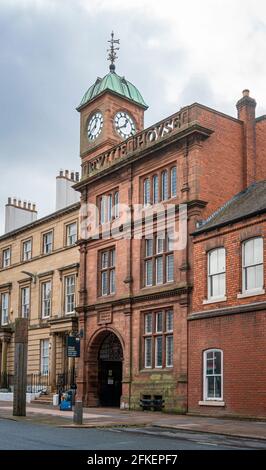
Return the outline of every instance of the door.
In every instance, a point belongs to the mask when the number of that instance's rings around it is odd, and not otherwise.
[[[117,336],[113,333],[108,333],[105,337],[100,347],[98,361],[99,369],[98,383],[99,401],[101,406],[120,406],[120,400],[122,392],[122,375],[123,353],[121,344]]]
[[[100,376],[99,377],[99,382],[100,388],[99,392],[100,406],[107,406],[120,407],[120,400],[122,392],[122,361],[101,361],[99,369]]]

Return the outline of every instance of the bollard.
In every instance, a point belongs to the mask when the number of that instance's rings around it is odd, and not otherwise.
[[[74,415],[73,418],[74,424],[81,425],[83,424],[83,406],[82,401],[78,401],[78,399],[75,403],[74,411]]]

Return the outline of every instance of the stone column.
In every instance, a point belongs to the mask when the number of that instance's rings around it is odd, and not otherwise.
[[[6,378],[7,380],[6,374],[7,376],[7,358],[8,344],[10,340],[10,335],[3,334],[0,338],[0,339],[2,343],[1,360],[1,370],[0,368],[1,374],[1,379],[0,388],[6,388],[7,383]]]
[[[132,372],[132,310],[131,306],[129,306],[124,308],[125,322],[124,338],[125,342],[123,364],[122,390],[122,394],[120,404],[121,409],[129,409],[132,403],[131,396],[132,390],[131,392]]]
[[[8,341],[5,337],[3,340],[2,338],[2,346],[1,363],[1,372],[2,374],[6,374],[7,372],[7,355]]]
[[[52,333],[51,338],[51,362],[50,379],[50,383],[52,392],[56,391],[56,340],[57,338],[55,333]]]
[[[15,322],[15,347],[14,370],[14,389],[13,412],[13,416],[26,416],[26,403],[27,381],[27,363],[28,341],[28,319],[24,318],[17,318]]]

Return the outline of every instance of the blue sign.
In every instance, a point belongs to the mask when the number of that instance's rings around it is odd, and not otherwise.
[[[80,338],[71,336],[68,336],[67,347],[67,357],[73,357],[71,358],[80,357]]]

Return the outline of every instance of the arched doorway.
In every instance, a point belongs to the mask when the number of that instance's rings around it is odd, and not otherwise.
[[[101,406],[120,406],[120,400],[122,392],[122,382],[123,350],[119,338],[112,332],[108,332],[104,338],[99,348],[98,359],[98,384],[99,402]]]

